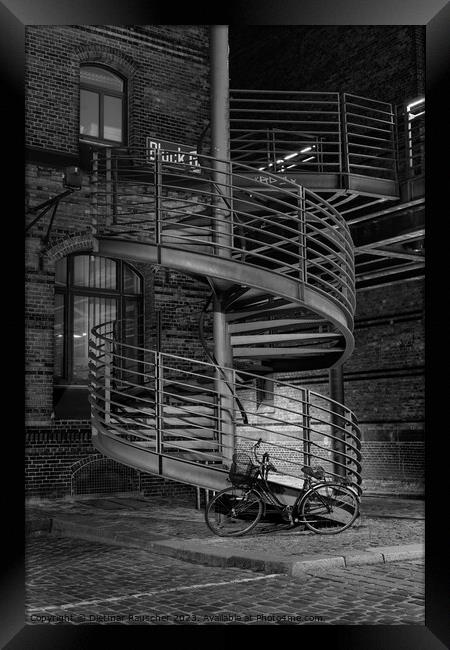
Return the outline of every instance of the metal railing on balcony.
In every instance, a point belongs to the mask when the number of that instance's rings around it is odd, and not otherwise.
[[[420,177],[425,174],[425,98],[421,97],[414,101],[398,106],[396,119],[397,127],[398,167],[399,180],[404,181]]]
[[[195,166],[164,161],[164,152],[160,150],[150,162],[144,152],[112,156],[109,150],[94,156],[94,197],[98,234],[134,240],[228,259],[265,270],[304,283],[336,303],[352,318],[355,306],[353,246],[348,226],[340,214],[321,197],[293,182],[284,180],[269,172],[261,172],[256,178],[252,167],[203,156]]]
[[[119,340],[115,333],[121,330],[114,321],[93,327],[89,346],[92,418],[94,426],[125,443],[159,454],[190,462],[223,466],[223,460],[230,457],[235,448],[249,448],[260,437],[280,475],[293,479],[293,485],[302,478],[301,468],[305,465],[321,464],[329,477],[345,477],[360,494],[361,476],[360,434],[354,414],[347,407],[313,391],[284,382],[273,381],[271,393],[274,399],[274,406],[268,413],[259,409],[255,393],[251,387],[260,376],[240,371],[238,382],[235,369],[221,368],[230,377],[228,386],[232,399],[227,399],[217,387],[217,365],[134,346]],[[236,394],[245,406],[248,418],[243,418],[242,406],[236,403]],[[233,435],[223,436],[224,428],[231,424]]]
[[[383,179],[396,180],[396,167],[393,108],[390,104],[347,93],[246,90],[232,90],[230,101],[230,154],[232,159],[252,166],[262,171],[283,172],[306,172],[322,174],[354,174]]]

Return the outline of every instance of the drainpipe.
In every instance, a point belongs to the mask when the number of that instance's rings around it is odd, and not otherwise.
[[[211,80],[211,119],[212,177],[215,196],[213,210],[215,252],[218,257],[231,258],[232,230],[232,215],[229,208],[231,201],[229,166],[227,162],[229,158],[229,82],[228,59],[228,27],[224,25],[212,25],[210,31]],[[216,387],[219,397],[219,416],[223,454],[226,459],[231,459],[234,447],[233,409],[234,402],[229,389],[221,374],[217,372]],[[213,323],[215,355],[218,364],[232,369],[233,359],[229,333],[223,304],[219,294],[214,301],[214,314]],[[225,372],[228,382],[233,382],[234,374],[232,370]]]
[[[333,412],[331,415],[331,428],[333,437],[332,441],[332,445],[334,465],[333,471],[339,476],[346,476],[345,463],[345,457],[341,454],[345,452],[345,443],[344,420],[340,417],[344,410],[332,404]],[[334,400],[340,404],[344,404],[344,392],[343,364],[329,369],[329,388],[330,398]],[[336,463],[341,463],[345,466],[343,467]]]

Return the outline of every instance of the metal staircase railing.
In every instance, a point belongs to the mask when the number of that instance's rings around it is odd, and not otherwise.
[[[230,415],[235,429],[233,444],[223,437],[221,424],[224,418],[222,400],[214,379],[218,365],[137,347],[117,340],[115,323],[111,322],[93,328],[90,340],[90,369],[92,418],[94,427],[105,428],[109,435],[135,446],[160,455],[201,464],[222,466],[224,457],[236,448],[249,448],[259,437],[264,440],[263,446],[269,453],[280,474],[271,478],[297,487],[302,479],[301,468],[305,465],[320,463],[329,477],[344,477],[360,494],[361,476],[360,436],[355,416],[349,409],[329,398],[304,388],[275,380],[273,385],[274,407],[267,412],[258,409],[251,385],[259,376],[241,371],[237,382],[235,369],[226,369],[232,376],[231,389],[244,402],[249,422],[243,422],[241,409],[235,404]]]
[[[206,277],[213,290],[220,289],[230,326],[230,342],[236,359],[248,358],[262,361],[277,357],[313,359],[313,367],[329,367],[350,355],[353,343],[351,334],[355,304],[353,247],[349,229],[339,212],[319,195],[266,170],[255,176],[253,167],[203,156],[182,161],[162,151],[110,152],[94,153],[93,174],[95,225],[100,254],[143,260]],[[99,449],[124,462],[169,477],[215,489],[224,479],[224,464],[236,447],[247,447],[259,437],[281,471],[273,481],[299,487],[302,466],[321,462],[327,475],[345,477],[360,493],[361,475],[360,437],[355,417],[344,405],[301,387],[273,380],[274,409],[260,410],[250,387],[261,375],[216,364],[161,352],[122,339],[123,323],[106,323],[93,328],[90,343],[90,396],[93,426]]]
[[[339,213],[321,197],[291,181],[282,180],[275,174],[266,171],[257,179],[253,178],[253,169],[247,165],[220,161],[228,168],[221,183],[212,180],[215,158],[201,156],[200,175],[197,168],[162,161],[165,152],[160,151],[154,160],[148,160],[144,152],[111,156],[111,149],[96,158],[96,186],[97,226],[99,234],[150,242],[172,248],[183,248],[205,254],[225,257],[249,266],[267,270],[311,287],[340,306],[350,323],[355,306],[353,246],[348,226]],[[229,206],[223,201],[217,206],[218,187],[232,201]],[[216,233],[228,230],[229,236],[221,239]]]
[[[347,93],[244,90],[231,90],[230,107],[230,155],[232,160],[242,162],[260,170],[285,173],[299,171],[321,174],[355,174],[396,181],[396,169],[394,119],[393,108],[390,104]]]
[[[425,98],[423,97],[414,101],[398,106],[396,115],[397,133],[397,154],[399,162],[399,178],[401,182],[419,177],[425,175]]]

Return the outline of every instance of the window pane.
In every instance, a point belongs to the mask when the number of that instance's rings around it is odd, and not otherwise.
[[[141,280],[128,266],[124,265],[123,268],[123,276],[124,292],[126,293],[137,294],[141,293]]]
[[[90,256],[90,265],[89,286],[104,289],[110,289],[117,290],[117,263],[110,259],[101,257]]]
[[[61,378],[64,374],[64,296],[60,294],[55,294],[55,313],[54,336],[54,375]]]
[[[117,311],[116,300],[112,298],[102,298],[96,297],[74,296],[73,303],[73,310],[74,314],[73,323],[73,377],[74,383],[83,382],[88,381],[88,344],[90,331],[94,326],[117,318]]]
[[[88,297],[74,296],[73,345],[73,376],[75,380],[87,380],[88,376],[88,336],[89,332],[88,311]]]
[[[118,76],[107,70],[96,66],[82,66],[80,70],[80,83],[92,85],[105,90],[112,90],[118,92],[123,92],[123,82]]]
[[[66,274],[67,266],[67,258],[64,258],[56,262],[55,269],[55,284],[60,285],[66,285],[67,277],[67,272]]]
[[[105,95],[104,98],[104,132],[103,137],[106,139],[121,142],[122,138],[122,99]]]
[[[74,277],[73,281],[76,286],[80,286],[92,288],[108,289],[117,290],[117,263],[109,259],[100,257],[85,255],[79,255],[74,258]]]
[[[96,137],[99,137],[99,97],[97,93],[85,90],[80,90],[80,134]]]
[[[74,272],[73,283],[78,286],[89,286],[89,256],[85,255],[81,255],[74,258]]]
[[[140,345],[141,337],[141,324],[139,318],[139,305],[137,299],[125,299],[125,317],[123,325],[123,333],[125,357],[122,361],[122,377],[124,381],[140,385],[142,381],[143,366],[139,362],[142,355],[141,350],[137,349]]]

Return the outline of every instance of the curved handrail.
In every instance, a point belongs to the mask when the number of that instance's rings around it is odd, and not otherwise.
[[[273,395],[277,396],[274,408],[267,412],[259,408],[251,385],[259,375],[239,371],[240,381],[236,382],[236,370],[223,367],[222,372],[232,377],[230,391],[244,403],[249,418],[247,423],[243,422],[240,407],[235,403],[223,406],[214,377],[218,365],[131,345],[118,339],[114,321],[93,327],[89,344],[92,422],[119,440],[145,448],[156,454],[202,464],[214,462],[223,468],[222,459],[237,447],[246,448],[261,437],[274,463],[284,476],[300,480],[302,466],[320,462],[329,477],[346,479],[361,493],[361,471],[360,435],[355,416],[349,408],[319,393],[285,382],[274,380]],[[230,421],[235,429],[233,441],[221,435],[223,420]]]
[[[169,247],[192,249],[205,254],[225,257],[292,278],[325,295],[345,310],[351,320],[355,306],[355,279],[353,249],[349,228],[339,213],[319,195],[267,171],[257,177],[252,167],[202,155],[200,168],[163,161],[165,151],[160,151],[152,161],[144,153],[118,154],[111,159],[108,153],[98,160],[96,186],[97,220],[100,233],[151,242]]]

